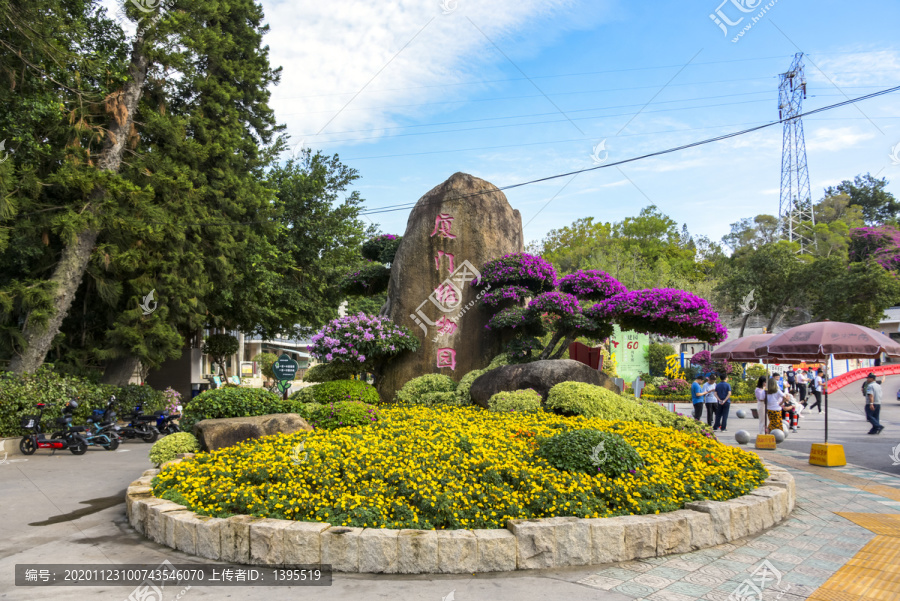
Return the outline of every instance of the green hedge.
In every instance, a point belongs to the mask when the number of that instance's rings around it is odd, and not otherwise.
[[[243,417],[292,412],[296,403],[291,401],[284,401],[278,395],[261,388],[249,388],[235,387],[208,390],[200,394],[185,406],[180,423],[184,431],[191,432],[194,424],[205,419]]]
[[[455,393],[457,397],[457,405],[471,405],[473,402],[470,395],[470,389],[475,379],[488,372],[490,370],[486,368],[487,369],[473,370],[464,375],[459,382],[456,388]]]
[[[380,402],[379,395],[374,387],[360,380],[334,380],[303,388],[291,395],[290,399],[305,403],[311,402],[323,404],[346,401],[359,401],[372,404]]]
[[[60,374],[54,371],[50,364],[42,366],[36,373],[22,376],[9,372],[0,372],[0,437],[15,437],[27,433],[20,426],[23,416],[37,414],[36,404],[40,402],[55,405],[44,412],[44,427],[49,430],[54,418],[62,416],[62,408],[69,399],[76,398],[80,406],[73,415],[73,423],[83,425],[94,409],[104,409],[111,395],[116,395],[118,402],[118,414],[123,418],[129,415],[135,400],[140,398],[146,402],[145,411],[152,412],[163,408],[164,401],[162,393],[147,386],[128,386],[123,388],[97,383],[75,376]]]
[[[541,410],[541,395],[531,388],[523,390],[500,392],[491,396],[488,402],[489,410],[495,412],[535,412]]]
[[[158,466],[168,461],[175,459],[178,454],[200,452],[200,447],[199,442],[195,436],[188,432],[178,432],[166,436],[155,443],[151,448],[149,452],[149,458],[151,462]]]
[[[641,399],[649,401],[665,402],[690,404],[691,400],[689,396],[670,396],[647,394],[642,394]],[[755,403],[756,399],[754,395],[739,395],[737,396],[732,396],[731,401],[733,403]]]
[[[590,475],[601,473],[612,478],[637,470],[643,465],[643,461],[635,449],[619,434],[591,429],[581,429],[561,433],[541,441],[536,455],[545,459],[555,468],[561,470],[586,473]]]
[[[707,426],[687,417],[669,411],[654,402],[643,399],[633,399],[622,396],[602,387],[578,382],[563,382],[551,388],[546,404],[547,409],[562,415],[578,415],[613,420],[624,420],[648,422],[657,425],[702,434],[708,437],[713,437],[711,429]]]
[[[381,419],[381,415],[377,408],[373,405],[357,401],[343,401],[320,406],[310,414],[309,422],[316,429],[322,429],[331,430],[344,427],[369,425]]]
[[[442,393],[447,392],[452,393],[456,391],[457,384],[448,376],[440,374],[427,374],[412,379],[405,383],[396,393],[394,398],[395,402],[413,405],[423,405],[430,401],[433,401],[433,397],[426,399],[422,399],[423,395],[430,393]]]

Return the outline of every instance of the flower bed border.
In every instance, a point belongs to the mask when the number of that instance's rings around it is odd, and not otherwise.
[[[604,564],[692,551],[717,545],[761,532],[784,520],[794,508],[796,495],[794,477],[784,468],[763,462],[770,475],[763,485],[746,495],[726,501],[687,502],[685,509],[667,513],[603,518],[560,517],[509,521],[506,529],[457,530],[404,530],[331,526],[327,523],[261,518],[246,515],[218,518],[198,515],[179,504],[152,496],[150,484],[158,469],[147,470],[126,489],[126,515],[131,526],[147,538],[176,550],[208,559],[254,565],[330,564],[335,572],[384,573],[477,573]]]

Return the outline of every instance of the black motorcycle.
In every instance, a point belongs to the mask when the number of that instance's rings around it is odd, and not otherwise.
[[[94,409],[91,416],[87,421],[87,427],[85,436],[89,445],[98,445],[110,451],[116,450],[121,442],[121,438],[118,432],[120,428],[116,423],[116,412],[113,410],[115,399],[113,395],[104,410],[98,409]]]
[[[168,414],[164,411],[158,411],[154,414],[156,417],[156,428],[161,434],[166,435],[181,432],[182,430],[177,422],[175,421],[181,419],[181,413],[176,413]]]
[[[57,426],[64,426],[65,430],[55,433],[48,439],[42,429],[41,423],[44,411],[52,405],[40,403],[35,406],[39,411],[39,415],[25,416],[22,421],[22,428],[27,430],[31,433],[25,435],[20,442],[19,449],[25,455],[33,455],[38,448],[48,448],[54,451],[68,449],[73,455],[83,455],[87,450],[88,444],[82,433],[85,428],[71,426],[72,418],[71,414],[77,407],[77,402],[71,400],[64,409],[64,416],[56,419]]]
[[[127,425],[122,427],[118,430],[118,434],[124,439],[133,439],[138,438],[148,443],[152,443],[156,441],[159,435],[159,431],[156,427],[157,415],[143,415],[142,405],[137,405],[132,412],[131,420]]]

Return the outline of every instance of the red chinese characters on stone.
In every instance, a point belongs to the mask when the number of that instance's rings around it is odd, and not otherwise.
[[[442,305],[453,307],[461,301],[455,287],[448,283],[444,283],[435,289],[434,295],[436,300]]]
[[[443,316],[434,324],[437,326],[439,335],[451,335],[457,330],[458,326],[456,323],[445,316]]]
[[[450,272],[454,272],[454,260],[455,254],[447,253],[443,251],[438,251],[438,254],[435,259],[436,270],[440,271],[440,263],[442,258],[445,257],[448,259]]]
[[[443,368],[448,367],[452,370],[455,370],[456,360],[455,362],[456,351],[451,348],[440,348],[437,352],[437,368]]]
[[[438,235],[444,238],[454,239],[457,237],[451,233],[452,222],[454,218],[449,214],[440,213],[435,220],[435,226],[433,231],[430,236],[432,237]]]

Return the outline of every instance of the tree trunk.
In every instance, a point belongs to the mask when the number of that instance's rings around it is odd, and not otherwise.
[[[77,290],[81,283],[100,231],[92,227],[77,234],[74,244],[66,245],[50,279],[54,287],[54,311],[44,325],[27,320],[23,330],[24,350],[12,358],[9,369],[18,374],[34,372],[41,366],[61,325],[69,310]],[[111,114],[107,135],[98,162],[98,170],[103,171],[118,172],[125,147],[138,105],[149,66],[149,60],[146,54],[143,34],[139,34],[133,44],[128,80],[121,91],[110,95],[106,100],[106,109]],[[105,194],[105,190],[99,185],[92,190],[86,212],[95,213],[99,202]]]
[[[137,357],[128,355],[123,357],[113,359],[107,363],[101,381],[104,384],[109,384],[117,386],[124,386],[128,384],[131,378],[139,366],[139,361]]]
[[[563,355],[572,343],[578,337],[574,334],[569,334],[565,339],[562,344],[558,347],[556,351],[551,357],[551,359],[561,359]]]
[[[547,345],[543,350],[539,358],[540,360],[544,360],[548,359],[558,343],[562,339],[564,335],[562,331],[556,331],[553,336]]]

